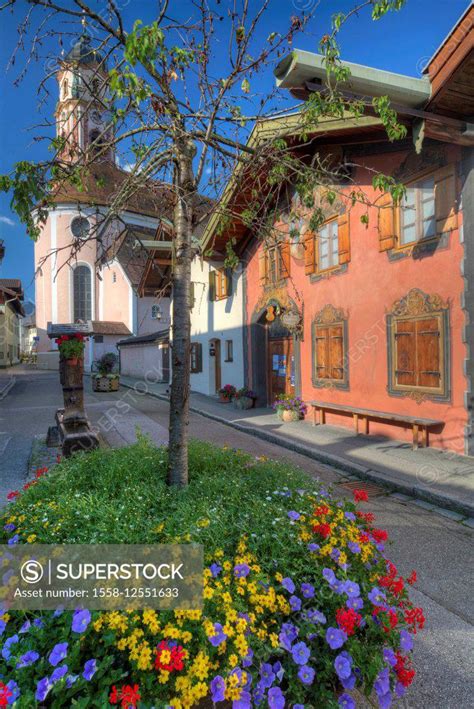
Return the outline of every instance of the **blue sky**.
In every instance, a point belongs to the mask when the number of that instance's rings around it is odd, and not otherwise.
[[[351,19],[340,35],[342,59],[419,77],[423,65],[440,44],[459,17],[469,5],[469,0],[407,0],[406,6],[399,13],[391,13],[378,22],[373,22],[367,12]],[[6,66],[16,41],[18,23],[28,6],[24,0],[18,0],[14,13],[2,13],[0,29],[0,174],[9,172],[17,160],[39,160],[47,158],[46,143],[34,141],[38,132],[30,129],[46,114],[52,115],[56,96],[54,79],[50,85],[51,98],[38,111],[37,88],[44,75],[44,59],[32,65],[24,80],[17,87],[13,83],[24,60],[20,56],[13,69],[6,73]],[[33,246],[15,215],[10,210],[8,197],[0,195],[0,236],[6,243],[6,256],[0,268],[0,277],[18,277],[22,280],[27,297],[34,299],[33,269]],[[306,35],[297,36],[294,47],[316,52],[319,38],[330,29],[330,20],[333,13],[339,10],[348,12],[354,5],[353,0],[320,0]],[[306,8],[311,0],[279,0],[273,3],[273,9],[262,29],[261,42],[272,31],[284,30],[297,7]],[[125,21],[129,28],[137,17],[146,22],[152,19],[150,11],[156,5],[148,0],[123,0]],[[170,5],[173,13],[182,16],[191,13],[192,3],[187,0],[171,0]],[[273,85],[273,77],[270,68],[258,78],[264,91]],[[52,43],[45,43],[44,52],[55,48]],[[288,96],[281,96],[287,106]],[[224,1],[219,7],[227,6]]]

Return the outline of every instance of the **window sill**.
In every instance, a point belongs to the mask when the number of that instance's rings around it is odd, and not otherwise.
[[[349,381],[346,379],[342,380],[338,379],[314,379],[313,377],[312,382],[313,387],[320,389],[329,389],[349,390]]]
[[[349,264],[345,263],[328,269],[315,271],[310,276],[310,282],[312,283],[320,281],[346,272]]]

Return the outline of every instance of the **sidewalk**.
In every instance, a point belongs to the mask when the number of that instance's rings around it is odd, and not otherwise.
[[[374,481],[394,491],[417,498],[425,503],[427,508],[431,505],[440,506],[464,516],[474,518],[474,458],[463,456],[433,448],[423,448],[413,451],[410,444],[378,436],[355,436],[349,428],[327,425],[314,427],[308,422],[284,423],[279,420],[271,409],[263,408],[244,411],[237,410],[230,404],[222,404],[216,399],[192,391],[190,408],[194,412],[299,453],[354,475],[360,478]],[[145,382],[131,377],[121,377],[121,385],[163,399],[168,399],[166,384]]]

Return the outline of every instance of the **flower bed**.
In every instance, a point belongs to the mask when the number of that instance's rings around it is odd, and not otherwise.
[[[203,611],[79,612],[12,613],[3,616],[0,696],[19,707],[50,706],[127,707],[193,707],[210,700],[236,707],[354,707],[351,690],[375,691],[383,708],[403,693],[414,677],[410,659],[413,635],[423,624],[422,612],[409,603],[405,582],[384,556],[386,533],[374,527],[371,515],[357,511],[355,503],[337,501],[330,492],[287,465],[196,442],[190,446],[190,486],[182,491],[166,487],[166,451],[141,440],[135,446],[119,450],[99,450],[63,461],[54,470],[43,475],[13,500],[2,522],[7,543],[159,543],[200,541],[205,550]],[[355,494],[360,503],[365,494]]]

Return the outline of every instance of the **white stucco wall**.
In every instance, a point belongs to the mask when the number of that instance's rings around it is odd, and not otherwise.
[[[154,343],[130,345],[120,348],[120,370],[122,375],[136,377],[150,382],[155,381],[163,381],[164,376],[163,371],[163,344],[155,342]]]
[[[170,328],[170,298],[156,298],[152,296],[139,298],[137,304],[137,334],[142,335],[149,334]],[[152,318],[152,305],[159,305],[162,313],[161,320]]]
[[[241,267],[232,273],[232,295],[222,300],[216,301],[209,301],[209,271],[221,268],[223,263],[212,263],[196,258],[192,261],[191,278],[194,284],[195,303],[191,315],[191,342],[200,342],[202,346],[202,372],[191,374],[191,389],[211,396],[216,394],[215,379],[216,358],[209,355],[211,341],[219,338],[221,345],[220,359],[221,369],[221,385],[232,384],[237,388],[244,386],[243,337],[243,288]],[[226,362],[226,348],[225,344],[228,339],[233,341],[233,362]]]

